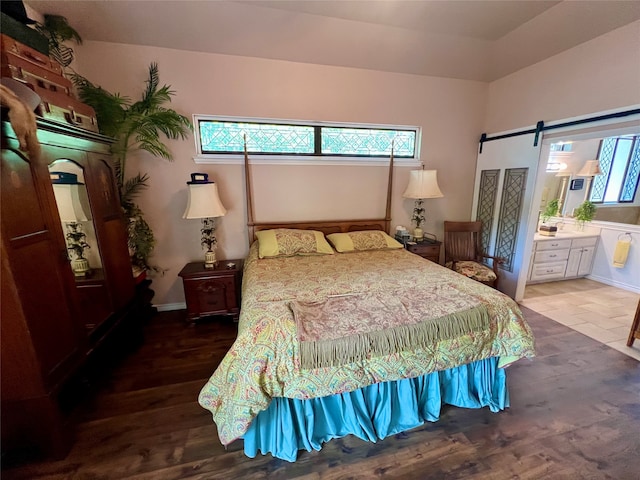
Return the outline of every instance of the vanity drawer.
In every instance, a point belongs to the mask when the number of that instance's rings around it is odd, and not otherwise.
[[[557,262],[537,265],[534,264],[531,275],[531,281],[550,280],[554,279],[563,278],[567,264],[566,260],[561,262]]]
[[[572,240],[572,244],[571,247],[573,248],[588,247],[595,246],[597,242],[597,237],[589,237],[585,238],[577,238]]]
[[[567,249],[571,248],[572,243],[572,239],[566,239],[562,240],[558,240],[538,241],[536,243],[536,251],[546,250]]]
[[[570,249],[566,248],[567,249],[550,250],[546,250],[536,251],[534,258],[534,263],[555,262],[569,259],[568,258]]]

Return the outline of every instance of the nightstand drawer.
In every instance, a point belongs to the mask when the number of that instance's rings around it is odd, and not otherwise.
[[[432,261],[439,264],[440,256],[441,242],[437,241],[434,243],[418,243],[406,244],[406,249],[410,252]]]
[[[408,245],[407,248],[410,252],[420,255],[435,255],[439,254],[440,248],[438,245],[421,245],[418,244],[414,245]]]
[[[242,260],[222,261],[212,269],[205,269],[202,262],[194,262],[186,265],[179,275],[183,280],[184,290],[187,309],[187,317],[192,320],[211,315],[231,315],[237,320],[240,308],[240,291],[242,268],[243,264]],[[228,264],[234,265],[229,268]]]
[[[235,301],[235,295],[228,295],[234,290],[234,283],[233,279],[225,278],[219,279],[193,280],[185,280],[185,293],[194,300],[188,303],[201,315],[209,315],[217,313],[225,313],[236,305],[228,305],[228,300]]]

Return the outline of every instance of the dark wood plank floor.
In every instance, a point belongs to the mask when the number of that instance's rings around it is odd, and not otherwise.
[[[496,415],[484,410],[444,409],[441,420],[372,444],[352,437],[331,441],[319,452],[302,452],[294,465],[265,455],[252,460],[244,456],[239,441],[226,451],[219,443],[210,415],[197,404],[197,394],[235,337],[235,325],[229,322],[209,322],[190,327],[183,324],[184,311],[159,313],[146,328],[146,342],[96,383],[91,394],[70,413],[76,423],[75,443],[66,460],[24,465],[2,471],[2,480],[25,479],[302,479],[513,479],[640,479],[640,363],[585,336],[532,311],[523,309],[536,334],[538,357],[532,361],[520,361],[508,369],[512,408]]]

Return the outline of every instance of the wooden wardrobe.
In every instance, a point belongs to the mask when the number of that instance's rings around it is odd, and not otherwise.
[[[19,150],[14,133],[3,112],[2,130],[1,211],[2,238],[1,249],[1,414],[3,454],[26,448],[49,456],[62,457],[68,450],[73,430],[67,423],[59,402],[60,392],[102,347],[118,349],[117,333],[126,328],[139,333],[142,322],[151,311],[150,302],[153,294],[146,281],[136,285],[132,273],[127,244],[126,225],[119,202],[109,149],[112,140],[96,133],[42,119],[38,119],[38,136],[43,150],[37,159]],[[90,248],[92,265],[89,273],[79,277],[72,271],[66,236],[68,225],[63,220],[51,180],[51,172],[58,170],[78,172],[78,186],[85,196],[88,220],[83,222]]]

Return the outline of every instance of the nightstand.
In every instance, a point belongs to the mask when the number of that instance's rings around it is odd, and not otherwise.
[[[243,260],[239,259],[232,260],[221,260],[215,268],[207,269],[202,261],[189,263],[182,269],[179,275],[183,280],[184,289],[187,307],[187,320],[194,321],[203,317],[214,315],[229,315],[233,317],[234,321],[238,320],[240,309],[240,292]],[[231,263],[235,266],[227,267]]]
[[[436,263],[440,263],[440,251],[442,242],[435,240],[429,240],[431,241],[426,241],[414,243],[408,242],[405,246],[407,250],[424,258],[432,261]]]

